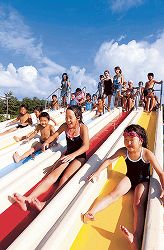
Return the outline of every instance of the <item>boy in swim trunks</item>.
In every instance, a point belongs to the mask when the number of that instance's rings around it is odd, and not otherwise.
[[[41,136],[40,137],[40,142],[38,142],[33,145],[32,145],[31,149],[26,152],[21,156],[17,153],[19,152],[15,152],[13,156],[14,161],[17,163],[30,155],[31,155],[35,152],[41,150],[44,142],[51,136],[55,133],[55,130],[53,126],[49,124],[50,117],[48,113],[46,112],[42,112],[39,118],[40,120],[40,124],[38,124],[36,128],[32,134],[26,136],[26,139],[31,140],[36,134],[40,132]],[[50,146],[52,146],[51,144]]]
[[[7,123],[6,127],[7,126],[13,125],[19,122],[19,124],[15,127],[5,131],[6,132],[1,133],[0,135],[4,135],[14,131],[18,129],[19,128],[24,128],[28,126],[28,125],[32,125],[32,121],[31,116],[28,112],[28,111],[27,107],[23,104],[19,107],[19,114],[16,119],[8,123]]]
[[[149,108],[151,99],[148,96],[149,93],[153,91],[151,90],[154,90],[154,85],[157,84],[162,84],[163,82],[162,80],[160,81],[159,82],[154,79],[154,74],[152,73],[148,73],[148,75],[147,75],[149,82],[148,80],[145,84],[144,92],[143,90],[145,105],[145,111],[149,112],[150,111]],[[160,104],[158,99],[156,96],[156,100],[159,106],[159,104]]]

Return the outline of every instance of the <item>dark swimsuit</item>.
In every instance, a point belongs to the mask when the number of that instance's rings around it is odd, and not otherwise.
[[[73,153],[79,149],[80,149],[81,145],[82,147],[83,141],[80,136],[80,132],[79,135],[75,136],[72,138],[70,138],[70,137],[67,133],[66,131],[67,148],[67,150],[65,154],[66,155]],[[82,153],[84,154],[79,155],[76,157],[75,158],[75,159],[82,158],[86,159],[86,153]]]
[[[126,176],[130,179],[131,183],[132,189],[136,189],[134,188],[140,183],[145,182],[149,182],[150,178],[150,163],[144,161],[142,156],[143,152],[143,147],[141,153],[141,154],[139,159],[135,161],[130,159],[127,151],[127,155],[125,160],[127,167],[127,171]]]
[[[19,125],[16,126],[16,128],[24,128],[28,126],[30,124],[24,125],[19,124]]]
[[[111,79],[107,79],[109,80],[104,80],[104,95],[105,93],[108,97],[108,95],[113,95],[113,84]]]

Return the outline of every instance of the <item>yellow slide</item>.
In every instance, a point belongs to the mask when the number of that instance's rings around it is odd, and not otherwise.
[[[73,250],[126,250],[130,249],[130,245],[121,232],[119,228],[121,224],[122,225],[126,226],[131,232],[133,228],[133,211],[132,207],[133,195],[133,191],[129,191],[125,196],[114,203],[107,208],[100,212],[95,216],[96,221],[92,222],[88,222],[88,224],[84,224],[78,234],[73,244],[70,249]],[[120,158],[117,162],[114,168],[110,174],[110,179],[105,184],[99,196],[100,199],[111,191],[123,177],[126,172],[126,165],[124,159]],[[156,121],[157,116],[155,112],[149,113],[143,113],[139,119],[138,124],[145,128],[148,134],[148,138],[149,150],[153,151],[155,137]]]

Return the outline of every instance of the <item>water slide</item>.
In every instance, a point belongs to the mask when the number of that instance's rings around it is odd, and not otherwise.
[[[129,244],[120,232],[119,225],[122,224],[131,230],[133,226],[133,214],[132,209],[133,193],[129,192],[127,195],[120,199],[108,208],[97,214],[95,221],[83,226],[80,217],[80,213],[86,212],[97,196],[102,197],[106,194],[111,191],[113,187],[117,184],[124,175],[126,171],[125,163],[123,159],[119,159],[113,166],[113,170],[109,174],[109,181],[106,170],[104,170],[98,183],[89,183],[85,186],[84,182],[78,193],[62,216],[58,219],[35,249],[55,249],[60,250],[71,249],[93,249],[97,250],[102,249],[124,249],[130,250]],[[163,249],[163,208],[161,205],[158,197],[160,192],[159,185],[156,180],[158,179],[154,171],[150,183],[150,187],[145,225],[142,250]],[[139,113],[128,123],[137,123],[144,127],[147,131],[149,140],[149,148],[154,151],[162,167],[163,165],[163,160],[161,156],[161,142],[163,145],[161,130],[162,112],[149,114],[137,112]],[[123,136],[117,137],[123,130],[119,127],[106,141],[99,149],[96,153],[99,159],[103,160],[107,155],[112,153],[123,145]],[[100,162],[97,166],[93,166],[95,163],[94,155],[92,160],[88,161],[89,167],[85,165],[86,169],[82,169],[78,176],[74,177],[71,184],[75,187],[79,185],[79,179],[83,176],[87,176],[99,166]],[[115,137],[115,142],[108,152],[105,152],[106,148],[109,149],[111,141]],[[127,123],[122,122],[123,127],[127,126]],[[157,189],[154,195],[154,188]],[[154,142],[156,142],[156,145],[154,149]],[[156,218],[159,220],[157,224]]]
[[[0,182],[0,188],[2,196],[0,202],[2,205],[0,220],[0,224],[4,225],[1,231],[1,242],[0,249],[33,249],[97,249],[129,249],[129,245],[120,233],[119,226],[122,223],[132,230],[132,193],[130,192],[123,198],[96,216],[96,221],[83,226],[80,219],[80,213],[86,211],[92,203],[97,195],[103,196],[105,192],[109,192],[125,173],[126,169],[124,161],[121,159],[113,166],[113,170],[109,174],[109,179],[108,181],[106,172],[102,172],[102,177],[99,184],[87,183],[85,181],[87,176],[97,168],[102,160],[109,154],[114,151],[123,144],[121,133],[128,124],[137,122],[146,128],[150,136],[149,145],[153,148],[153,143],[155,139],[156,113],[148,114],[142,114],[142,110],[131,112],[127,117],[126,113],[112,120],[108,120],[107,124],[101,127],[99,121],[96,126],[88,124],[93,134],[96,127],[100,128],[99,133],[94,133],[91,138],[91,145],[90,149],[87,153],[88,161],[73,177],[51,201],[39,215],[33,212],[21,213],[14,203],[11,207],[6,197],[14,192],[16,187],[22,193],[30,189],[28,183],[31,177],[39,174],[39,178],[36,177],[35,184],[43,177],[42,171],[45,166],[45,162],[48,165],[56,159],[60,157],[61,151],[51,154],[52,151],[40,155],[40,160],[34,164],[35,160],[28,164],[28,170],[24,171],[24,167],[17,169],[3,177]],[[147,245],[147,233],[145,229],[144,238],[144,244]],[[147,214],[147,225],[153,222],[149,218],[149,214]],[[39,169],[40,166],[40,171],[34,173],[34,169]],[[47,196],[54,192],[52,188]],[[107,119],[104,116],[103,122]],[[149,250],[152,248],[143,248]],[[153,205],[149,204],[150,208]],[[149,233],[151,236],[151,229]]]
[[[33,216],[36,217],[31,212],[28,217],[28,213],[21,213],[20,209],[14,204],[9,207],[9,202],[7,199],[7,194],[12,194],[16,189],[20,192],[25,191],[26,193],[30,186],[31,190],[29,192],[34,188],[30,185],[36,185],[37,181],[41,181],[39,177],[43,178],[43,169],[48,166],[54,162],[54,157],[56,157],[56,161],[60,157],[61,153],[61,149],[50,157],[46,158],[46,161],[42,161],[36,166],[30,170],[26,168],[27,172],[20,175],[21,171],[17,169],[12,172],[16,172],[16,178],[12,173],[12,178],[8,178],[8,175],[2,178],[0,185],[1,185],[2,202],[1,211],[2,212],[1,217],[1,223],[5,225],[5,231],[3,227],[1,234],[1,244],[2,248],[6,248],[6,247],[13,239],[12,237],[18,236],[21,230],[23,231],[25,224],[30,223],[31,218],[34,219]],[[112,119],[115,119],[114,123],[117,127],[121,122],[129,113],[119,114],[118,108],[110,113],[107,113],[103,116],[93,120],[88,126],[92,129],[90,129],[90,138],[92,138],[98,131],[102,129],[105,125],[108,126],[106,130],[106,136],[108,136],[109,129],[108,128],[109,126],[115,129],[111,124]],[[95,141],[89,152],[87,152],[88,158],[92,154],[93,146],[96,147]],[[103,138],[100,137],[99,143],[97,140],[97,146],[99,145]],[[54,191],[54,187],[52,187],[51,192],[45,195],[49,195]],[[49,153],[45,152],[46,153],[41,154],[42,156]],[[11,218],[10,219],[7,224],[7,218]],[[37,178],[33,178],[34,175]],[[14,212],[16,209],[17,213]],[[28,167],[30,168],[30,163]],[[6,186],[6,181],[8,183]],[[3,181],[4,179],[5,177],[5,181]],[[32,170],[32,174],[31,171],[29,171]],[[10,181],[7,180],[10,179]]]

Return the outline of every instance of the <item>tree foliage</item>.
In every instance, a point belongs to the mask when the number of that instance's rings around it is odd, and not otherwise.
[[[18,115],[19,106],[22,104],[25,104],[28,108],[29,113],[32,113],[35,107],[38,106],[42,106],[44,109],[45,101],[46,100],[40,99],[36,97],[30,98],[26,97],[21,100],[18,100],[17,97],[16,98],[10,90],[9,92],[5,93],[5,97],[8,98],[8,113],[13,116],[14,115]],[[7,102],[5,98],[4,99],[0,99],[0,114],[6,114],[7,110]]]

